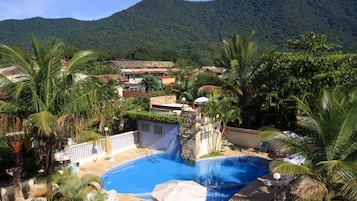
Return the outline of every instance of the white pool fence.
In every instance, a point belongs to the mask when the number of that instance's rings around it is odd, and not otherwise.
[[[106,145],[105,138],[102,138],[97,141],[94,141],[73,145],[70,146],[71,160],[75,162],[83,163],[95,160],[102,157],[107,157],[108,155],[106,151]],[[139,143],[139,131],[131,131],[111,136],[107,136],[111,145],[110,147],[110,151],[109,155],[114,154],[129,150],[137,147]]]

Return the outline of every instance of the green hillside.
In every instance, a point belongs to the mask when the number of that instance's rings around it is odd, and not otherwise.
[[[49,19],[35,18],[23,20],[8,20],[0,22],[0,43],[21,44],[28,44],[28,37],[30,33],[43,37],[57,37],[69,44],[82,48],[97,49],[106,52],[130,52],[155,50],[163,52],[168,51],[183,52],[187,53],[200,51],[204,52],[221,44],[222,38],[230,37],[233,32],[243,34],[256,30],[255,40],[261,48],[276,45],[283,46],[287,40],[312,31],[319,34],[326,33],[329,41],[341,45],[346,52],[354,52],[357,48],[357,1],[353,0],[287,0],[283,1],[271,0],[217,0],[206,2],[191,2],[180,0],[144,0],[134,6],[104,19],[93,21],[80,21],[72,19]]]

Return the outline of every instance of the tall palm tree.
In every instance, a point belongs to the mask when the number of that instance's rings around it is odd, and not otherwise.
[[[238,103],[242,117],[242,126],[249,126],[249,115],[247,109],[248,99],[252,91],[249,87],[253,77],[256,73],[261,67],[261,65],[264,61],[264,55],[274,53],[274,49],[272,48],[265,52],[262,57],[258,58],[257,46],[252,40],[254,35],[254,31],[247,36],[243,35],[237,35],[235,32],[230,39],[223,39],[224,50],[220,58],[220,61],[223,66],[228,69],[228,75],[224,88],[231,90],[239,99]]]
[[[300,115],[298,119],[298,123],[304,130],[299,138],[292,138],[285,135],[280,131],[269,129],[265,130],[260,133],[264,140],[274,140],[292,151],[300,153],[305,157],[306,161],[305,165],[300,165],[278,162],[273,166],[273,171],[277,171],[285,174],[308,178],[318,184],[320,191],[316,191],[315,194],[305,198],[309,200],[318,195],[323,200],[339,199],[340,200],[357,200],[357,185],[356,181],[357,171],[357,89],[352,90],[348,93],[339,87],[333,89],[324,89],[320,102],[313,108],[302,100],[295,98]],[[307,181],[303,179],[299,181]]]
[[[16,81],[6,80],[4,87],[6,91],[7,96],[5,100],[0,101],[1,122],[6,122],[0,125],[0,130],[11,131],[19,131],[23,130],[32,135],[37,142],[41,142],[45,144],[45,171],[51,175],[53,170],[54,150],[58,141],[66,137],[71,137],[78,134],[81,129],[81,122],[91,117],[90,110],[97,103],[97,98],[96,93],[101,84],[91,77],[85,76],[78,76],[88,62],[95,59],[94,53],[90,51],[81,51],[77,53],[67,62],[63,56],[64,46],[62,42],[55,40],[48,44],[41,43],[37,38],[32,36],[30,38],[33,51],[31,56],[25,54],[20,50],[8,46],[4,44],[0,45],[0,53],[3,58],[3,66],[15,66],[18,74],[22,79]]]

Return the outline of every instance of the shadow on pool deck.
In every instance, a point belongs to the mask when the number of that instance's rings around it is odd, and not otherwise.
[[[103,158],[99,158],[95,161],[88,162],[80,165],[77,173],[79,177],[89,174],[100,176],[113,167],[121,163],[129,161],[133,159],[147,155],[155,152],[155,150],[143,148],[138,148],[130,150],[124,152],[113,155],[112,159],[110,160]],[[229,201],[268,201],[272,200],[274,192],[274,188],[269,188],[263,184],[262,179],[270,176],[269,175],[262,177],[251,183],[246,186],[234,195]],[[270,159],[267,153],[263,153],[253,149],[247,149],[240,147],[236,147],[233,149],[228,149],[223,152],[224,155],[229,156],[237,156],[242,155],[257,156],[265,158]],[[120,201],[143,201],[143,199],[137,198],[130,194],[119,194],[118,196]]]
[[[274,187],[269,187],[264,184],[263,181],[267,179],[271,180],[271,174],[267,174],[250,183],[234,195],[229,201],[269,201],[273,200],[274,192]]]

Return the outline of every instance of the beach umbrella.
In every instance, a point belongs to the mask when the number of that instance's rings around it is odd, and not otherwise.
[[[200,97],[194,100],[194,104],[199,105],[206,105],[204,104],[208,103],[209,99],[206,97]]]
[[[187,180],[172,180],[167,182],[159,184],[156,185],[151,195],[154,201],[178,201],[176,200],[185,201],[205,201],[206,199],[207,193],[207,189],[199,184],[193,181]]]

